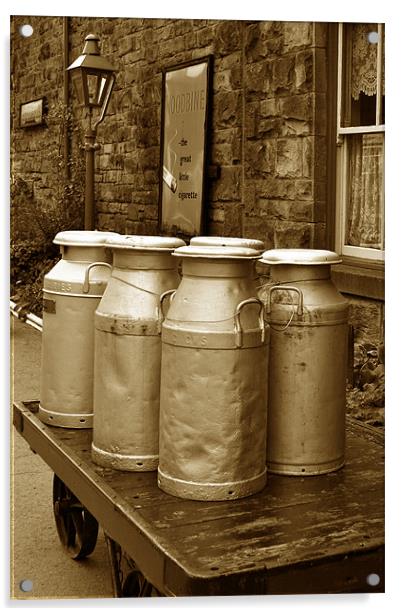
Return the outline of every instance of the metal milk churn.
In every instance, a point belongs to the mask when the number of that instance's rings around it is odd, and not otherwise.
[[[333,471],[344,465],[346,369],[347,365],[348,303],[336,289],[330,278],[330,265],[342,262],[336,253],[324,250],[294,249],[276,249],[264,252],[261,262],[270,265],[271,284],[265,285],[260,295],[266,305],[266,318],[270,325],[269,391],[267,450],[267,467],[269,472],[287,475],[316,475]]]
[[[88,428],[92,426],[93,406],[93,341],[94,313],[106,286],[110,272],[111,252],[105,249],[106,238],[119,237],[117,233],[96,231],[63,231],[55,236],[54,243],[60,245],[62,258],[44,278],[42,352],[39,417],[45,424],[71,428]]]
[[[182,258],[182,281],[173,297],[162,327],[162,359],[160,401],[160,442],[158,484],[161,489],[176,496],[197,500],[228,500],[247,496],[264,488],[266,481],[266,454],[268,329],[264,323],[262,302],[258,299],[254,278],[254,263],[262,253],[237,239],[237,245],[221,246],[216,239],[204,245],[193,239],[190,246],[177,249],[173,254]]]
[[[163,316],[163,302],[166,291],[176,289],[179,283],[176,260],[171,255],[174,249],[185,244],[181,239],[167,237],[140,236],[122,236],[108,243],[113,252],[113,266],[109,283],[96,311],[95,320],[94,403],[94,420],[92,450],[92,458],[97,465],[129,471],[148,471],[157,469],[158,459],[160,366],[161,360],[161,327]]]

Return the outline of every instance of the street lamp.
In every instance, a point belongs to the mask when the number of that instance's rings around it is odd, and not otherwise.
[[[115,70],[108,60],[100,55],[99,37],[90,33],[85,39],[85,45],[82,53],[67,69],[71,74],[73,82],[80,106],[88,110],[88,124],[85,136],[86,168],[85,197],[85,230],[93,230],[95,225],[94,204],[94,168],[95,152],[100,146],[96,142],[96,136],[97,128],[104,118],[110,99],[115,80]]]

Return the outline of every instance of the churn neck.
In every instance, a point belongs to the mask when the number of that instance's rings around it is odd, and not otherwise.
[[[256,261],[260,256],[261,250],[243,246],[226,246],[211,244],[206,245],[200,244],[190,244],[192,245],[179,248],[174,251],[173,255],[178,258],[182,258],[182,272],[183,276],[216,278],[238,278],[253,276]]]
[[[107,242],[107,246],[113,251],[113,267],[120,269],[137,270],[148,270],[175,269],[177,266],[176,260],[171,256],[173,251],[180,246],[185,245],[184,241],[178,238],[159,236],[145,236],[125,235]]]
[[[273,249],[264,252],[260,261],[262,264],[270,266],[270,275],[273,282],[287,283],[288,282],[303,282],[329,279],[331,275],[331,266],[342,262],[337,253],[328,250],[312,249]]]

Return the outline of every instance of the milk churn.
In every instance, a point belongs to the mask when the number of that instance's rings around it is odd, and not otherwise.
[[[302,249],[276,249],[264,252],[261,262],[270,265],[271,283],[266,285],[260,295],[266,305],[266,318],[270,325],[269,392],[267,454],[267,467],[269,472],[287,475],[315,475],[331,472],[344,465],[346,369],[347,363],[348,303],[336,289],[330,278],[330,266],[341,262],[337,254],[330,251]]]
[[[177,260],[172,258],[171,254],[175,248],[186,244],[181,239],[167,237],[141,236],[121,236],[116,240],[108,243],[113,252],[113,267],[109,283],[96,311],[95,320],[94,403],[94,421],[92,451],[92,459],[101,466],[131,471],[147,471],[156,469],[158,462],[160,371],[161,353],[161,328],[165,294],[178,286]]]
[[[262,489],[266,482],[266,441],[268,330],[264,323],[262,302],[258,298],[253,274],[255,261],[262,251],[243,245],[220,246],[217,241],[204,246],[191,239],[191,245],[177,249],[173,254],[182,259],[182,281],[173,297],[162,327],[162,360],[160,402],[160,455],[158,473],[158,484],[161,489],[176,496],[197,500],[224,500],[235,499],[252,494]]]
[[[119,236],[115,233],[95,231],[63,231],[55,236],[54,243],[60,245],[62,258],[44,278],[43,301],[43,325],[39,417],[45,423],[52,425],[73,428],[91,428],[93,412],[93,339],[94,313],[106,286],[110,272],[111,254],[105,247],[105,239]]]

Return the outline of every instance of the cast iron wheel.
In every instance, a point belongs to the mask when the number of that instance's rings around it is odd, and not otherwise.
[[[92,553],[96,545],[98,530],[98,522],[82,504],[57,475],[54,475],[53,484],[53,508],[55,520],[60,542],[71,558],[75,560],[79,560],[84,558]]]
[[[149,583],[139,570],[131,570],[128,574],[123,583],[122,590],[122,597],[152,597],[155,593],[157,597],[159,594],[150,582]]]

